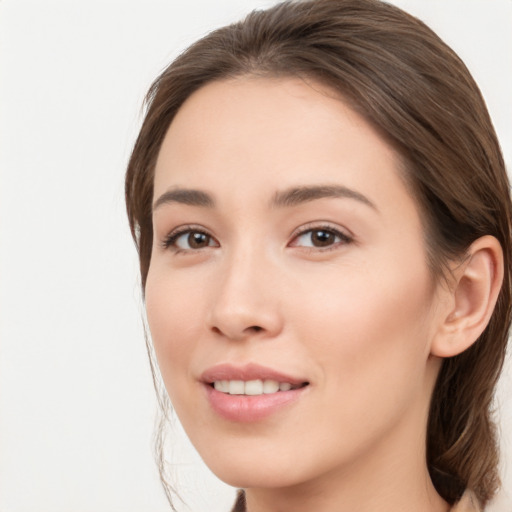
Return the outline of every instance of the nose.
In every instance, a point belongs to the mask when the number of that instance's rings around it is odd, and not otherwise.
[[[283,319],[280,307],[277,273],[273,265],[255,251],[246,251],[242,254],[237,254],[222,263],[222,271],[218,273],[208,320],[210,329],[217,334],[231,340],[239,341],[256,336],[263,338],[270,338],[275,337],[281,332],[283,325]]]

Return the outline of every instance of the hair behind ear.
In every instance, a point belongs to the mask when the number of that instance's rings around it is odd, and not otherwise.
[[[464,260],[453,269],[453,279],[450,291],[452,299],[443,323],[432,345],[432,355],[444,358],[443,363],[432,398],[428,430],[428,463],[432,479],[439,492],[452,502],[460,498],[466,488],[474,489],[482,504],[491,498],[500,483],[495,468],[498,455],[495,426],[488,418],[495,386],[503,361],[503,352],[493,353],[486,344],[484,333],[489,337],[495,333],[489,323],[495,309],[504,278],[505,263],[501,245],[495,237],[485,236],[476,240],[470,247]],[[479,446],[486,446],[486,450],[474,450]]]

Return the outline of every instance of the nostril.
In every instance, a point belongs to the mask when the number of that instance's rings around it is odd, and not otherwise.
[[[255,325],[256,326],[250,326],[245,329],[244,330],[245,333],[251,332],[256,333],[264,330],[263,327]],[[215,326],[213,326],[211,330],[217,334],[222,334],[223,332],[221,329]]]

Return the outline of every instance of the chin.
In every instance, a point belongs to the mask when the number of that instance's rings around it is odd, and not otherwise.
[[[305,466],[300,463],[308,460],[297,455],[301,450],[293,450],[293,455],[286,453],[279,453],[279,449],[268,450],[252,445],[239,446],[235,447],[226,447],[204,453],[199,452],[204,461],[212,472],[221,480],[231,486],[241,488],[283,488],[290,487],[315,478],[316,474],[323,472],[323,468],[311,461]]]
[[[292,486],[299,483],[300,479],[293,478],[288,475],[284,476],[282,470],[277,471],[270,467],[271,463],[259,468],[253,463],[248,467],[245,465],[235,465],[227,464],[220,467],[210,467],[213,473],[222,481],[231,486],[239,488],[284,488]]]

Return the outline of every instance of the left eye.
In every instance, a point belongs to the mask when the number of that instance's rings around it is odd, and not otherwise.
[[[331,228],[320,228],[316,229],[312,229],[305,231],[297,236],[293,241],[292,246],[326,248],[343,242],[347,243],[351,239],[346,235],[338,231]]]

